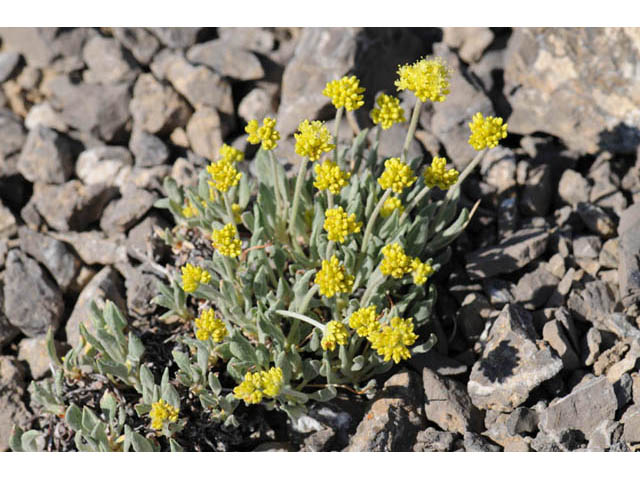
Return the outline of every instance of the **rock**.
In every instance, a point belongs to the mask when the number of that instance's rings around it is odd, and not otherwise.
[[[186,131],[191,147],[195,153],[204,157],[212,161],[217,159],[219,151],[223,143],[223,138],[222,123],[219,115],[215,109],[204,107],[197,110],[191,117],[187,125]]]
[[[466,452],[498,452],[501,450],[499,446],[493,444],[487,439],[481,435],[471,432],[466,432],[464,435],[464,439],[463,444]]]
[[[149,29],[162,43],[170,48],[186,48],[194,44],[196,41],[197,36],[201,29],[200,27],[151,27]]]
[[[114,36],[120,43],[124,47],[130,51],[135,58],[140,64],[147,65],[150,63],[153,56],[160,46],[159,42],[155,36],[143,28],[117,27],[111,29]]]
[[[448,452],[453,450],[453,447],[456,436],[452,433],[439,431],[432,427],[428,427],[427,429],[420,432],[418,432],[413,450],[415,452]]]
[[[498,205],[497,217],[498,229],[498,236],[501,238],[509,237],[513,235],[518,228],[519,219],[518,210],[518,205],[515,197],[503,199]]]
[[[38,261],[47,268],[63,292],[67,290],[73,282],[80,267],[80,262],[77,258],[64,243],[49,236],[34,231],[27,227],[19,227],[19,233],[20,245],[22,250]]]
[[[500,309],[509,303],[515,303],[515,286],[511,283],[504,280],[492,278],[489,278],[483,281],[483,288],[489,300],[493,306]]]
[[[628,308],[633,308],[634,305],[640,304],[640,255],[637,253],[640,252],[640,203],[636,203],[624,211],[620,219],[619,234],[619,260],[618,271],[620,298],[623,305]]]
[[[273,50],[275,42],[274,33],[263,28],[251,27],[236,28],[234,27],[218,27],[217,31],[219,38],[229,45],[265,54]]]
[[[47,30],[51,31],[53,29],[25,27],[16,28],[4,27],[0,29],[0,36],[2,40],[3,51],[8,52],[19,52],[24,56],[27,64],[39,68],[48,66],[51,61],[55,56],[55,52],[48,38]]]
[[[523,275],[516,286],[515,293],[516,301],[529,310],[534,310],[544,305],[554,291],[559,282],[558,278],[550,272],[546,264],[540,263],[536,269]]]
[[[452,376],[461,375],[467,372],[468,368],[466,365],[454,359],[439,353],[434,349],[432,349],[427,352],[422,354],[414,354],[408,361],[411,366],[417,370],[421,370],[424,368],[428,368],[441,376]]]
[[[244,81],[261,79],[264,75],[264,71],[258,58],[250,52],[242,48],[236,46],[221,39],[216,39],[191,46],[186,54],[187,59],[192,63],[206,65],[221,75]]]
[[[18,329],[11,325],[5,315],[4,310],[4,292],[3,283],[0,279],[0,348],[12,341],[16,336],[20,333]]]
[[[510,435],[518,435],[524,433],[534,433],[538,428],[538,423],[539,419],[538,414],[535,410],[524,407],[518,407],[510,414],[508,416],[506,423],[507,430]]]
[[[331,444],[336,433],[330,428],[324,428],[321,430],[313,433],[304,439],[302,448],[299,450],[302,452],[322,452],[331,450]]]
[[[0,109],[0,167],[4,161],[10,156],[20,151],[25,143],[26,135],[21,120],[13,112],[4,109]],[[0,168],[0,172],[0,177],[9,176],[3,172],[4,169]]]
[[[595,205],[582,202],[577,205],[577,211],[585,225],[593,232],[598,234],[604,238],[608,238],[614,236],[616,232],[616,227],[613,221],[603,209]]]
[[[129,106],[134,123],[134,128],[142,129],[152,134],[166,134],[178,127],[184,127],[191,114],[191,108],[170,86],[162,84],[156,80],[152,74],[145,73],[139,75],[134,87],[132,99]]]
[[[159,165],[154,167],[140,168],[127,166],[123,168],[115,180],[115,184],[122,192],[127,189],[133,187],[146,190],[157,191],[163,191],[162,185],[164,178],[170,174],[172,168],[168,165]]]
[[[415,442],[417,432],[423,428],[422,407],[423,400],[419,378],[415,373],[404,371],[394,375],[386,381],[382,389],[374,400],[369,410],[365,415],[344,451],[350,452],[399,451],[410,451]]]
[[[9,209],[3,205],[0,200],[0,238],[9,238],[15,234],[17,230],[15,217]]]
[[[34,183],[33,200],[36,208],[50,226],[58,231],[82,230],[100,218],[105,204],[116,194],[116,190],[103,184],[97,184],[85,186],[78,180],[72,180],[61,185],[46,185],[39,183]]]
[[[61,291],[37,263],[19,250],[13,249],[7,255],[4,291],[4,310],[9,323],[21,330],[21,332],[30,337],[46,334],[49,328],[57,330],[64,311],[64,304]]]
[[[516,186],[516,159],[514,153],[510,149],[499,146],[488,151],[483,158],[481,165],[480,172],[485,182],[490,185],[496,188],[496,193],[500,195],[512,189]]]
[[[614,390],[618,403],[618,410],[623,409],[627,404],[631,402],[632,398],[633,381],[631,377],[628,373],[623,373],[618,380],[613,383]]]
[[[545,216],[548,212],[553,196],[552,173],[549,165],[543,164],[529,170],[526,181],[522,189],[520,200],[520,207],[524,214],[531,216]]]
[[[125,278],[125,283],[128,312],[139,316],[149,315],[156,311],[157,307],[151,300],[158,295],[157,283],[161,281],[158,277],[145,271],[143,267],[134,268],[127,265],[128,268],[120,269]]]
[[[157,262],[161,260],[166,253],[168,253],[169,248],[161,238],[155,234],[156,229],[162,231],[170,225],[163,217],[156,214],[151,214],[129,231],[126,243],[127,252],[130,256],[143,263],[147,262],[150,260]]]
[[[129,82],[134,80],[138,73],[138,69],[134,60],[128,55],[123,50],[115,39],[96,36],[87,41],[83,49],[83,59],[89,69],[84,72],[84,81],[90,83],[99,83],[108,84],[122,82]]]
[[[640,406],[634,405],[626,411],[620,422],[624,425],[623,436],[624,441],[631,443],[636,443],[640,442]]]
[[[15,52],[2,52],[0,55],[0,83],[2,83],[11,77],[15,72],[20,62],[21,57],[19,53]]]
[[[525,266],[538,257],[545,251],[549,236],[547,231],[537,228],[521,229],[510,238],[502,241],[498,245],[482,248],[468,255],[466,268],[469,276],[472,280],[496,276],[505,273],[511,273]]]
[[[602,247],[602,243],[599,237],[592,235],[585,235],[574,238],[573,243],[573,252],[576,257],[591,258],[597,258]]]
[[[24,393],[24,377],[23,370],[14,357],[8,356],[0,356],[0,452],[6,451],[9,445],[9,441],[14,425],[17,425],[26,430],[31,415],[24,404],[22,400]]]
[[[587,446],[587,450],[591,452],[595,451],[600,452],[609,450],[612,446],[620,437],[622,432],[621,424],[617,422],[609,420],[605,420],[592,432],[591,437]]]
[[[99,231],[95,230],[86,232],[79,232],[51,233],[55,238],[71,245],[85,264],[90,265],[110,265],[126,261],[126,248],[124,244],[125,238],[122,233],[109,235]]]
[[[470,293],[464,299],[458,312],[458,323],[465,338],[470,342],[476,341],[484,329],[487,321],[490,317],[494,310],[492,306],[484,295],[472,293]]]
[[[568,168],[562,175],[558,187],[558,193],[561,199],[565,201],[566,203],[575,207],[580,203],[589,201],[590,186],[588,181],[577,172]]]
[[[135,165],[138,167],[150,167],[164,164],[169,157],[169,150],[162,140],[156,136],[140,130],[133,132],[130,140],[129,147],[135,158]]]
[[[42,71],[38,68],[33,67],[28,65],[25,65],[17,77],[16,80],[18,84],[22,89],[27,90],[36,90],[38,87],[42,79]]]
[[[47,375],[50,371],[50,360],[47,352],[46,341],[46,336],[31,338],[25,338],[21,340],[18,346],[18,359],[24,361],[28,364],[31,376],[35,380],[40,379]],[[65,352],[62,344],[54,340],[54,345],[58,354],[61,355]]]
[[[563,257],[559,253],[555,253],[549,260],[548,264],[545,265],[548,271],[561,280],[565,275],[566,269]]]
[[[69,129],[66,124],[62,119],[58,113],[54,110],[49,102],[45,101],[45,102],[33,105],[25,118],[25,126],[30,130],[35,130],[40,126],[59,131],[60,132],[65,132]]]
[[[24,177],[31,182],[54,183],[58,184],[63,183],[69,179],[73,171],[73,164],[71,146],[67,139],[53,130],[40,126],[30,131],[18,161],[17,168]]]
[[[468,431],[478,432],[482,430],[483,424],[483,414],[474,407],[463,385],[455,380],[441,376],[427,368],[423,368],[423,382],[425,394],[425,415],[428,420],[438,425],[442,430],[463,434]]]
[[[540,415],[540,428],[548,433],[557,434],[565,430],[577,430],[583,433],[588,440],[597,427],[605,420],[614,420],[617,407],[617,401],[613,387],[605,377],[596,377],[578,385],[567,395],[561,398],[554,399]]]
[[[113,201],[106,207],[100,221],[100,226],[103,231],[108,232],[122,232],[127,230],[143,217],[157,199],[156,195],[145,190],[133,187],[125,189],[122,198]]]
[[[85,185],[104,184],[111,186],[115,185],[116,180],[124,168],[133,164],[132,154],[125,148],[118,146],[102,146],[86,150],[79,155],[75,168],[77,177],[82,180]]]
[[[640,94],[637,90],[637,74],[633,69],[640,54],[640,48],[635,30],[622,28],[598,29],[583,28],[569,29],[523,28],[515,31],[509,40],[505,59],[504,92],[513,110],[509,119],[509,131],[520,134],[543,132],[552,134],[560,138],[570,150],[593,154],[603,150],[622,153],[634,153],[640,140],[637,131],[640,121],[636,116]],[[580,128],[580,135],[575,134],[576,128]]]
[[[270,93],[268,89],[262,88],[254,88],[241,100],[238,109],[238,113],[247,123],[253,119],[262,119],[269,116],[274,118],[277,108],[277,99],[275,95],[276,92]]]
[[[484,51],[493,41],[494,37],[494,33],[489,28],[483,27],[445,27],[443,30],[443,42],[450,47],[458,50],[458,54],[465,63],[472,63],[476,62],[481,58]]]
[[[480,409],[491,409],[503,412],[508,412],[525,402],[531,391],[543,382],[555,376],[562,368],[562,360],[545,344],[537,341],[531,314],[515,305],[507,305],[503,309],[491,328],[482,356],[473,366],[467,388],[473,404]]]
[[[588,331],[585,337],[583,348],[584,365],[587,366],[593,365],[600,353],[600,346],[602,342],[602,339],[600,331],[594,327],[591,327]]]
[[[122,281],[117,272],[110,267],[104,267],[99,273],[94,276],[81,292],[65,327],[67,343],[73,347],[79,344],[80,340],[79,325],[83,324],[91,334],[95,334],[95,329],[93,323],[90,319],[90,308],[91,302],[95,301],[99,308],[103,308],[106,299],[113,302],[122,312],[126,311],[126,303],[122,295],[123,289]]]
[[[544,324],[543,331],[543,338],[556,352],[562,360],[564,367],[564,369],[570,371],[579,368],[580,364],[578,357],[566,336],[563,328],[558,320],[552,320]]]
[[[627,372],[635,370],[637,362],[640,357],[640,345],[637,341],[633,341],[624,358],[620,359],[614,364],[609,366],[606,371],[606,376],[610,383],[614,384],[620,380]]]
[[[59,76],[50,81],[49,88],[51,95],[50,101],[53,107],[60,110],[60,116],[66,124],[83,132],[87,132],[109,142],[117,138],[122,132],[129,118],[129,103],[131,99],[128,84],[108,84],[102,85],[83,83],[73,84],[67,77]]]

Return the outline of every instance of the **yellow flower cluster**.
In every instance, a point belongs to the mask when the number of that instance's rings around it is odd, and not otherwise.
[[[379,125],[385,130],[390,128],[395,123],[401,123],[406,121],[403,108],[400,105],[399,99],[389,95],[382,94],[377,98],[376,102],[379,108],[373,108],[370,115],[374,124]]]
[[[385,161],[385,169],[381,176],[377,179],[379,184],[383,189],[392,189],[395,193],[400,194],[406,188],[412,185],[417,179],[409,165],[400,160],[400,158],[394,157]]]
[[[191,218],[198,215],[198,211],[197,209],[192,203],[190,199],[187,199],[186,205],[183,207],[182,211],[182,215],[186,218]]]
[[[244,160],[244,153],[232,146],[228,146],[225,142],[220,149],[219,152],[220,157],[231,162],[240,162]]]
[[[323,350],[333,351],[336,347],[336,345],[346,345],[348,340],[348,332],[344,324],[338,321],[330,321],[325,327],[324,334],[321,342],[321,346]]]
[[[330,134],[323,122],[317,120],[312,122],[305,120],[298,125],[299,133],[294,134],[296,141],[295,148],[295,152],[302,157],[307,157],[312,161],[318,160],[323,153],[327,153],[335,148],[335,145],[330,143],[332,139]]]
[[[321,269],[316,275],[315,282],[319,287],[320,294],[325,296],[331,298],[338,293],[348,293],[352,291],[354,280],[354,276],[346,273],[344,266],[340,264],[336,256],[337,255],[333,255],[330,260],[323,260]]]
[[[393,317],[389,325],[384,326],[378,331],[372,333],[369,337],[373,348],[379,355],[383,356],[384,361],[388,361],[392,358],[395,363],[399,363],[403,359],[407,359],[411,357],[411,353],[407,347],[413,345],[418,337],[413,331],[414,327],[412,318],[404,319],[397,317]]]
[[[261,402],[264,397],[276,397],[279,393],[283,384],[283,371],[278,367],[271,367],[268,371],[254,372],[256,373],[247,372],[244,379],[239,385],[234,388],[233,392],[235,398],[243,400],[247,405]]]
[[[222,158],[216,162],[211,163],[206,170],[211,175],[211,179],[207,183],[212,187],[221,192],[227,192],[232,187],[236,186],[243,174],[237,170],[234,165],[233,162],[226,158]]]
[[[337,164],[330,160],[326,160],[321,164],[317,164],[314,169],[316,174],[316,179],[313,185],[320,190],[328,189],[332,194],[337,195],[342,188],[346,186],[351,176],[351,173],[341,170]]]
[[[361,308],[352,314],[349,319],[349,326],[356,331],[357,334],[363,337],[367,337],[381,328],[381,326],[377,318],[376,305],[372,305],[370,306]]]
[[[172,423],[177,422],[178,418],[179,410],[162,399],[152,404],[149,414],[152,421],[151,423],[151,427],[156,430],[161,430],[165,421]]]
[[[361,107],[364,103],[364,96],[361,94],[366,90],[359,86],[359,79],[355,76],[345,77],[338,80],[334,80],[328,83],[322,93],[325,96],[331,98],[332,104],[337,108],[345,107],[346,111],[352,111]]]
[[[207,284],[211,281],[211,277],[210,273],[200,267],[195,266],[191,264],[184,265],[181,270],[182,274],[183,290],[188,293],[193,292],[197,289],[199,284]]]
[[[241,218],[242,208],[239,204],[235,203],[233,203],[231,208],[234,216],[234,220],[236,224],[237,224],[241,223],[242,219]]]
[[[247,141],[252,144],[256,144],[261,143],[261,147],[265,150],[273,150],[277,145],[277,141],[280,140],[280,133],[275,129],[276,119],[268,117],[264,118],[262,126],[259,126],[257,120],[251,120],[245,128],[245,132],[249,134]]]
[[[211,338],[216,343],[221,342],[224,337],[228,335],[228,331],[223,321],[215,316],[213,309],[207,309],[202,311],[199,317],[195,320],[196,333],[196,337],[198,340],[205,341]]]
[[[481,112],[477,112],[472,118],[472,122],[468,123],[471,133],[468,143],[476,150],[481,150],[485,148],[495,148],[498,144],[500,140],[506,138],[507,134],[507,124],[503,124],[503,118],[488,116],[484,118]]]
[[[413,258],[411,266],[412,270],[413,280],[416,285],[423,285],[427,280],[430,275],[434,273],[434,270],[430,263],[426,263],[422,262],[419,258]]]
[[[214,230],[212,234],[212,246],[221,254],[228,257],[236,257],[240,255],[241,251],[241,242],[237,235],[238,233],[235,225],[230,223],[225,225],[222,229]]]
[[[412,271],[412,258],[405,254],[404,250],[399,243],[396,242],[391,244],[384,246],[381,251],[384,257],[380,265],[381,272],[385,275],[390,275],[397,279]]]
[[[459,172],[454,168],[446,170],[446,158],[436,156],[434,157],[430,166],[426,168],[424,174],[425,184],[430,188],[437,186],[442,190],[446,190],[455,184],[458,180]]]
[[[398,208],[401,215],[404,211],[404,207],[401,202],[400,198],[394,196],[386,199],[382,207],[380,213],[383,218],[387,218]]]
[[[449,86],[450,69],[441,58],[424,58],[411,65],[407,64],[400,66],[397,72],[400,78],[394,82],[399,91],[407,89],[413,92],[417,98],[424,102],[428,99],[434,102],[441,102],[445,100],[446,96],[450,91]]]
[[[356,222],[355,212],[349,215],[339,206],[332,209],[326,209],[324,227],[328,234],[327,238],[331,241],[344,242],[347,235],[351,233],[359,233],[362,226],[362,222]]]

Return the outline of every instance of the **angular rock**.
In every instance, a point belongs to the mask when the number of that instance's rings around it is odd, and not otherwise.
[[[573,252],[576,257],[591,258],[597,258],[602,247],[602,243],[599,237],[592,235],[582,235],[573,239]]]
[[[564,369],[570,371],[579,368],[580,364],[578,357],[564,333],[564,329],[558,320],[551,320],[544,325],[543,330],[543,339],[555,350],[562,360],[564,367]]]
[[[479,432],[483,427],[483,414],[473,406],[464,386],[460,383],[452,379],[440,376],[428,368],[423,368],[423,382],[425,394],[425,415],[427,419],[446,431],[463,434],[468,431]]]
[[[599,252],[599,262],[603,267],[608,268],[617,268],[619,265],[619,238],[614,238],[606,241]]]
[[[18,161],[17,168],[24,177],[31,182],[54,183],[58,184],[63,183],[69,179],[73,171],[73,164],[71,146],[66,138],[55,131],[43,126],[39,126],[30,131]]]
[[[236,27],[219,27],[217,30],[218,36],[228,44],[248,50],[266,54],[273,50],[275,42],[274,33],[264,28],[252,27],[234,28]]]
[[[2,204],[0,200],[0,238],[8,238],[14,235],[17,229],[16,226],[16,220],[14,216],[10,210]]]
[[[195,153],[204,157],[212,161],[218,157],[218,153],[223,143],[223,137],[222,124],[220,116],[214,108],[203,107],[196,110],[189,120],[186,130],[187,136],[192,149]]]
[[[516,435],[524,433],[532,433],[536,431],[538,427],[538,423],[539,419],[538,414],[535,410],[524,407],[519,407],[510,414],[507,419],[506,424],[508,432],[512,435]]]
[[[486,183],[496,188],[496,193],[499,195],[512,189],[516,186],[516,160],[515,155],[511,149],[500,146],[488,151],[485,155],[481,163],[480,173]]]
[[[0,279],[0,348],[12,341],[20,332],[17,328],[10,324],[4,313],[4,292],[3,283]]]
[[[562,360],[545,344],[537,341],[531,314],[515,305],[506,305],[491,328],[482,356],[473,366],[467,388],[473,404],[480,409],[491,409],[503,412],[509,412],[526,401],[531,391],[543,382],[552,378],[562,369]]]
[[[90,231],[86,232],[75,232],[55,233],[51,234],[57,239],[71,245],[83,262],[88,265],[111,265],[117,263],[126,261],[126,248],[124,245],[125,238],[123,234],[118,234],[108,235],[99,231]]]
[[[552,294],[559,282],[559,279],[549,271],[546,264],[540,263],[534,271],[525,274],[521,277],[516,286],[515,293],[516,301],[529,310],[534,310],[544,305]]]
[[[458,54],[463,61],[467,63],[474,63],[480,59],[484,51],[492,42],[494,38],[494,34],[489,28],[483,27],[445,27],[443,30],[443,40],[449,47],[458,49]]]
[[[77,274],[80,267],[80,261],[63,242],[51,237],[37,232],[25,227],[19,227],[19,234],[21,249],[44,265],[51,274],[63,292],[67,290],[73,282]]]
[[[20,62],[21,57],[19,53],[15,52],[2,52],[0,55],[0,83],[4,82],[12,76],[15,72]]]
[[[112,29],[114,36],[120,43],[124,47],[129,50],[138,62],[144,65],[148,65],[156,52],[160,48],[160,43],[155,36],[144,28],[116,27]]]
[[[452,433],[439,431],[432,427],[428,427],[427,429],[418,433],[416,438],[416,442],[413,448],[413,452],[445,452],[452,451],[456,436]]]
[[[69,129],[64,121],[63,121],[58,112],[55,111],[49,102],[45,101],[45,102],[33,105],[25,118],[25,125],[29,130],[33,130],[40,126],[56,130],[60,132],[65,132]]]
[[[126,311],[126,303],[122,295],[123,289],[122,281],[117,272],[110,267],[104,267],[99,273],[94,276],[81,292],[65,327],[67,343],[73,347],[77,345],[80,341],[79,325],[83,323],[89,332],[95,334],[95,329],[93,323],[90,319],[90,308],[91,302],[95,301],[99,308],[103,308],[106,299],[115,303],[122,313]]]
[[[22,400],[24,393],[24,374],[21,367],[14,357],[8,356],[0,356],[0,452],[6,451],[9,445],[9,441],[14,424],[26,429],[30,418],[30,413],[27,409]]]
[[[499,446],[495,445],[483,436],[472,432],[466,432],[464,435],[463,445],[466,452],[497,452],[501,450]]]
[[[26,134],[20,118],[12,112],[4,109],[0,109],[0,168],[5,159],[21,150],[26,140]],[[2,167],[0,169],[0,177],[4,176]]]
[[[75,168],[77,177],[82,180],[85,185],[104,184],[111,186],[115,185],[116,180],[124,168],[133,164],[132,154],[125,148],[118,146],[102,146],[86,150],[79,155]]]
[[[15,249],[10,251],[7,257],[4,291],[4,310],[9,323],[19,329],[26,335],[32,337],[46,334],[48,329],[52,328],[55,333],[59,325],[64,311],[64,303],[61,291],[39,264],[20,251]]]
[[[546,250],[549,235],[547,231],[537,228],[521,229],[510,238],[504,240],[497,245],[479,249],[467,256],[467,273],[472,280],[496,276],[505,273],[511,273],[525,266],[538,257]]]
[[[140,130],[133,132],[130,140],[129,147],[135,158],[135,165],[138,167],[150,167],[164,164],[169,157],[169,150],[162,140],[156,136]]]
[[[600,207],[588,203],[580,202],[577,207],[577,211],[584,224],[593,232],[598,234],[604,238],[608,238],[614,236],[616,232],[616,228],[615,224],[608,214]]]
[[[550,207],[553,196],[552,171],[548,164],[543,164],[533,168],[528,171],[527,179],[522,189],[520,200],[520,207],[524,214],[531,216],[546,216]]]
[[[476,341],[484,329],[487,321],[490,317],[494,310],[492,306],[484,295],[471,293],[466,296],[462,302],[461,307],[458,313],[458,323],[465,338],[471,342]]]
[[[277,100],[274,94],[270,93],[268,89],[262,88],[255,88],[248,93],[240,102],[238,109],[238,113],[247,123],[253,119],[262,119],[268,116],[275,117]]]
[[[194,44],[196,41],[197,36],[201,29],[200,27],[153,27],[149,29],[162,43],[170,48],[186,48]]]
[[[40,379],[47,375],[50,371],[50,360],[47,352],[46,341],[46,336],[31,338],[25,338],[21,340],[18,346],[18,359],[24,361],[28,364],[31,375],[33,379]],[[64,351],[63,345],[54,340],[54,345],[56,348],[58,355],[62,355]]]
[[[158,295],[157,283],[162,280],[156,276],[145,271],[143,267],[134,268],[124,264],[128,266],[119,269],[125,278],[125,283],[128,312],[139,316],[151,314],[156,311],[157,307],[151,300]]]
[[[562,175],[558,187],[558,193],[561,199],[570,205],[575,206],[582,202],[588,202],[589,198],[590,186],[588,181],[579,173],[570,169],[566,169]]]
[[[56,54],[48,38],[54,29],[25,27],[16,28],[4,27],[0,29],[0,36],[2,39],[3,50],[9,52],[19,52],[24,56],[27,64],[36,67],[47,67]]]
[[[264,75],[264,71],[258,58],[250,52],[242,48],[236,46],[221,39],[217,39],[194,45],[187,51],[186,56],[190,63],[206,65],[221,75],[244,81],[261,79]]]
[[[640,203],[636,203],[624,211],[620,219],[619,234],[619,260],[618,273],[620,294],[621,302],[625,307],[630,308],[640,303]]]
[[[640,442],[640,406],[634,405],[626,411],[621,420],[622,424],[624,425],[623,438],[627,443],[636,443]]]
[[[156,214],[151,214],[129,231],[126,243],[127,253],[132,257],[144,263],[150,260],[157,262],[169,251],[168,247],[162,239],[155,235],[156,230],[163,230],[169,226],[169,223],[162,217]]]
[[[155,194],[149,192],[143,189],[133,188],[126,188],[121,199],[114,200],[105,209],[100,222],[101,229],[106,232],[122,232],[127,230],[135,224],[150,209],[157,198]]]
[[[106,84],[122,82],[129,82],[134,80],[138,73],[138,68],[133,59],[128,55],[123,50],[115,39],[96,36],[87,41],[83,49],[83,58],[85,63],[89,68],[84,74],[84,80],[89,83],[102,83]]]
[[[640,356],[640,343],[637,341],[633,341],[625,356],[607,369],[606,374],[608,381],[614,384],[620,380],[627,372],[635,370]]]

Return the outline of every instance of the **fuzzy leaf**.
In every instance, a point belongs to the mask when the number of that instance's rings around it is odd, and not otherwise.
[[[309,395],[309,399],[314,400],[321,402],[326,402],[331,400],[336,397],[337,393],[335,386],[329,386],[322,389],[316,391],[310,394]]]
[[[214,394],[218,395],[222,392],[222,387],[217,375],[216,375],[212,372],[210,372],[208,378],[209,385],[211,389]]]
[[[68,426],[75,431],[81,431],[83,427],[82,426],[82,419],[83,415],[81,410],[74,404],[72,403],[68,408],[65,414],[65,420]]]
[[[242,361],[250,362],[254,364],[257,363],[257,359],[255,353],[254,347],[242,334],[237,331],[233,334],[230,344],[231,353],[237,358]]]

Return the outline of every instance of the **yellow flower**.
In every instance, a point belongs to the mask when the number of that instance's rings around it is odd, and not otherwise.
[[[420,285],[424,284],[429,276],[434,273],[434,270],[430,263],[424,263],[418,258],[413,258],[411,265],[413,278],[415,285]]]
[[[381,272],[385,275],[390,275],[395,278],[399,278],[412,271],[411,261],[411,257],[407,256],[399,243],[396,242],[383,247],[381,251],[384,257],[380,265]]]
[[[242,207],[238,204],[237,203],[233,203],[231,208],[234,216],[234,220],[236,224],[238,224],[242,222],[241,215],[242,211]]]
[[[196,337],[198,340],[205,341],[211,338],[217,343],[222,341],[223,338],[228,335],[228,331],[223,321],[215,317],[214,309],[207,309],[202,311],[199,317],[195,320],[196,332]]]
[[[478,112],[472,117],[472,122],[468,123],[471,133],[468,143],[476,150],[481,150],[485,148],[493,148],[497,146],[500,140],[506,138],[507,134],[507,124],[503,124],[503,118],[488,116],[484,119],[482,113]]]
[[[195,266],[191,264],[184,265],[181,270],[182,274],[183,290],[188,293],[197,290],[199,284],[208,284],[211,279],[211,275],[205,270],[200,267]]]
[[[283,384],[283,371],[278,367],[271,367],[268,371],[254,372],[256,373],[247,372],[243,381],[239,385],[234,388],[233,392],[235,398],[243,400],[247,405],[259,403],[264,396],[273,398],[279,394]]]
[[[280,133],[275,129],[276,119],[268,117],[263,119],[263,124],[259,128],[257,120],[251,120],[245,128],[245,132],[249,134],[247,141],[252,144],[256,144],[261,143],[264,150],[273,150],[277,145],[277,141],[280,140]]]
[[[214,230],[212,234],[212,246],[221,254],[228,257],[236,257],[240,255],[241,251],[241,242],[237,235],[237,230],[234,224],[229,223],[219,230]]]
[[[348,111],[352,111],[361,107],[364,103],[364,98],[362,94],[365,89],[359,86],[359,79],[355,76],[345,77],[338,80],[334,80],[328,83],[322,93],[325,96],[331,98],[332,102],[336,109],[343,107]]]
[[[331,298],[338,293],[349,293],[352,289],[354,281],[354,276],[347,274],[343,265],[340,264],[336,256],[334,254],[330,260],[323,260],[321,270],[316,274],[315,283],[319,286],[320,293],[326,297]]]
[[[328,234],[327,238],[331,241],[344,242],[347,235],[351,233],[356,233],[360,232],[362,226],[362,222],[356,222],[355,217],[355,213],[348,215],[341,206],[331,209],[326,209],[324,227]]]
[[[149,415],[152,421],[151,427],[156,430],[161,430],[165,421],[172,423],[177,422],[178,418],[179,410],[162,399],[152,404],[152,405]]]
[[[206,170],[211,175],[212,179],[208,181],[209,185],[221,192],[227,192],[230,188],[235,186],[239,183],[242,173],[237,170],[232,162],[225,158],[221,158],[219,161],[211,163]]]
[[[445,169],[446,165],[446,158],[436,156],[434,157],[430,166],[426,168],[424,174],[425,184],[430,188],[437,186],[442,190],[446,190],[455,184],[458,180],[459,172],[454,168],[447,170]]]
[[[417,179],[409,165],[400,160],[400,158],[391,158],[385,161],[385,169],[382,175],[378,179],[379,185],[384,189],[391,189],[398,194],[402,193],[403,189],[412,185]]]
[[[413,345],[418,337],[413,331],[414,327],[412,318],[404,319],[399,317],[395,317],[391,320],[390,325],[386,325],[379,331],[372,333],[369,338],[373,349],[387,361],[393,359],[394,363],[399,363],[403,359],[407,359],[411,357],[411,353],[407,347]]]
[[[401,215],[404,211],[404,207],[401,202],[400,198],[393,196],[395,197],[390,197],[384,202],[380,212],[383,218],[387,218],[392,214],[394,210],[398,209]]]
[[[187,199],[187,203],[185,207],[183,207],[182,211],[182,215],[186,218],[191,218],[198,215],[198,211],[192,203],[190,199]]]
[[[406,121],[404,114],[404,109],[400,105],[399,99],[389,95],[382,94],[377,98],[376,102],[379,108],[375,108],[369,113],[374,124],[379,124],[385,130],[390,128],[395,123],[401,123]]]
[[[428,99],[434,102],[441,102],[445,100],[447,94],[449,94],[449,86],[450,69],[441,58],[424,58],[411,65],[407,64],[399,67],[397,73],[400,78],[394,82],[399,91],[407,89],[413,92],[417,98],[424,102]]]
[[[353,329],[355,329],[357,334],[363,337],[367,337],[382,328],[377,318],[376,308],[375,304],[370,306],[361,308],[353,313],[349,319],[349,326]]]
[[[298,126],[299,133],[294,134],[296,141],[295,148],[295,152],[302,157],[307,157],[312,161],[318,160],[322,154],[330,151],[334,149],[335,145],[330,143],[332,139],[330,134],[323,122],[317,121],[310,122],[304,119]]]
[[[321,341],[321,346],[323,350],[333,351],[336,347],[336,345],[346,345],[348,340],[348,332],[343,323],[336,321],[330,321],[325,328],[324,335]]]
[[[225,142],[219,150],[220,157],[224,159],[229,161],[233,163],[235,162],[239,162],[244,160],[244,153],[232,146],[228,146]]]
[[[316,174],[316,179],[313,185],[320,190],[328,189],[332,194],[337,195],[344,186],[346,186],[351,176],[351,173],[342,171],[336,163],[330,160],[326,160],[321,164],[317,164],[314,169]]]

